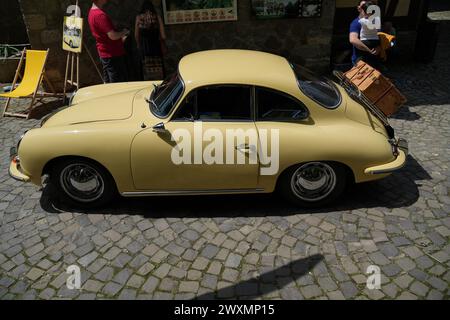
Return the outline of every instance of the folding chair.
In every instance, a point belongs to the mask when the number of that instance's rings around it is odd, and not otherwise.
[[[35,104],[36,100],[42,101],[43,98],[50,97],[58,97],[62,95],[55,92],[54,88],[45,75],[45,66],[48,56],[49,50],[44,51],[38,50],[30,50],[24,49],[12,84],[12,92],[0,94],[0,97],[8,98],[7,99],[2,116],[10,116],[28,118]],[[31,102],[26,113],[8,112],[10,101],[15,98],[20,99],[26,98],[31,99]],[[39,88],[43,80],[45,80],[53,93],[39,92]],[[21,74],[21,70],[25,60],[25,71],[22,78]],[[19,78],[20,76],[22,79],[16,89],[16,84]]]

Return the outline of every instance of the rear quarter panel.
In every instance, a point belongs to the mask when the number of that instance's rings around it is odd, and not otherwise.
[[[257,122],[258,131],[264,129],[269,130],[274,129],[279,129],[279,168],[278,175],[272,176],[261,176],[259,181],[261,186],[267,190],[273,190],[279,175],[287,169],[297,164],[314,161],[329,161],[342,163],[351,169],[357,183],[382,178],[383,176],[365,175],[364,170],[368,167],[383,164],[394,160],[391,147],[385,136],[375,131],[370,127],[343,117],[328,118],[322,119],[310,117],[312,119],[296,122]]]

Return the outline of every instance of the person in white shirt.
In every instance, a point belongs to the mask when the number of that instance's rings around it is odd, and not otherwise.
[[[358,8],[359,16],[351,23],[350,28],[349,40],[353,47],[352,63],[356,64],[360,59],[375,67],[379,64],[380,40],[378,34],[377,26],[381,26],[381,17],[373,17],[367,13],[369,7],[377,4],[371,1],[360,1]]]
[[[379,17],[373,17],[373,19],[370,19],[370,17],[364,17],[358,20],[361,25],[360,38],[361,41],[369,41],[373,40],[375,41],[379,40],[378,31],[379,31],[376,27],[381,25],[381,18]]]

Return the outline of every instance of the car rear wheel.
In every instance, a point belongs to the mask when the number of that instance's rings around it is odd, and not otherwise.
[[[75,158],[61,161],[56,164],[53,168],[50,175],[51,182],[55,186],[62,198],[78,206],[85,207],[95,207],[104,205],[110,201],[114,196],[116,191],[114,181],[108,172],[102,167],[94,162],[88,160]]]
[[[310,162],[293,167],[284,173],[280,181],[280,188],[283,196],[291,202],[302,207],[320,207],[328,204],[336,200],[344,191],[347,181],[346,169],[341,165],[333,163],[323,162]]]

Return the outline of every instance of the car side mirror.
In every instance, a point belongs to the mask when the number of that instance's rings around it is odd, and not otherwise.
[[[163,122],[156,124],[153,128],[153,132],[160,133],[166,133],[168,132]]]

